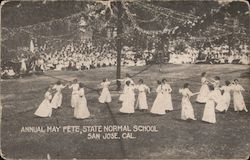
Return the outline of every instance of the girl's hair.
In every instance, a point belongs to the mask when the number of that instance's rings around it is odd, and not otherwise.
[[[202,72],[201,76],[204,77],[206,74],[206,72]]]
[[[126,85],[129,86],[130,82],[131,81],[126,81]]]
[[[234,85],[235,84],[234,80],[230,82],[230,83]]]
[[[143,79],[139,79],[139,82],[142,83],[144,82]]]
[[[188,88],[189,84],[188,83],[184,83],[183,88]]]
[[[213,91],[214,90],[214,86],[212,84],[208,84],[208,87],[210,91]]]
[[[220,77],[219,76],[215,76],[215,80],[220,80]]]
[[[238,79],[234,79],[234,82],[239,82],[239,80]]]
[[[104,77],[103,82],[106,82],[107,79],[105,78]]]
[[[225,82],[226,86],[229,86],[230,85],[230,81],[226,80]]]
[[[81,81],[79,84],[79,88],[83,88],[84,86],[84,85]]]
[[[161,81],[159,80],[157,80],[157,84],[160,85],[161,83]]]
[[[167,81],[166,78],[163,78],[162,81],[163,82]]]
[[[61,85],[62,83],[60,80],[56,82],[57,85]]]
[[[75,79],[74,78],[73,82],[77,82],[79,80]]]

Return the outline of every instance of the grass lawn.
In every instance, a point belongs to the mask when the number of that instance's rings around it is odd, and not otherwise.
[[[249,70],[249,65],[173,65],[167,64],[161,66],[161,72],[158,65],[138,67],[122,67],[122,77],[127,73],[132,75],[137,74],[133,78],[136,83],[141,77],[147,85],[154,90],[157,85],[156,80],[166,78],[170,81],[171,86],[173,90],[172,96],[174,111],[170,112],[163,116],[153,116],[148,113],[137,112],[131,116],[119,114],[118,110],[122,106],[118,101],[119,92],[111,91],[113,100],[110,104],[110,108],[113,115],[110,114],[108,107],[104,104],[98,103],[98,93],[89,89],[85,89],[88,106],[93,118],[85,120],[77,120],[73,118],[73,109],[69,107],[70,101],[71,90],[67,89],[63,90],[63,104],[61,109],[53,110],[52,118],[37,118],[33,114],[43,99],[45,91],[49,84],[58,81],[52,76],[68,80],[72,80],[76,78],[87,86],[94,88],[106,77],[110,79],[115,79],[116,67],[109,67],[86,71],[47,71],[46,75],[27,77],[22,79],[1,81],[1,100],[2,110],[1,133],[1,149],[5,157],[19,159],[46,159],[48,154],[54,159],[70,159],[75,158],[79,159],[96,158],[144,158],[158,159],[163,158],[171,159],[190,158],[246,158],[250,151],[250,113],[243,112],[237,113],[233,111],[232,101],[228,112],[224,114],[220,112],[216,114],[217,124],[209,124],[201,121],[204,105],[195,103],[196,96],[191,99],[194,109],[197,121],[184,121],[180,120],[181,108],[181,96],[177,91],[184,83],[189,82],[191,91],[198,92],[200,88],[200,73],[206,71],[209,77],[220,76],[222,84],[227,80],[238,78],[240,82],[246,91],[243,93],[248,110],[250,110],[250,88]],[[116,123],[119,125],[155,125],[159,132],[137,132],[133,133],[136,139],[104,140],[88,140],[86,134],[57,132],[59,133],[20,133],[22,126],[63,126],[72,125],[76,126],[111,125]],[[148,95],[148,103],[150,108],[156,96],[154,92]],[[113,90],[116,88],[114,84],[110,89]],[[139,75],[137,73],[143,70]]]

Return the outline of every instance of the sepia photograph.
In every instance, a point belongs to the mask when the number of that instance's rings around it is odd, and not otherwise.
[[[0,154],[3,159],[129,159],[249,159],[250,153],[250,15],[249,1],[243,0],[73,0],[3,0],[1,4],[1,63],[0,95],[1,99],[0,108],[1,114],[0,126]]]

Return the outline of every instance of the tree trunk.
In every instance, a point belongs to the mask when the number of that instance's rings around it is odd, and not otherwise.
[[[121,78],[121,53],[122,47],[121,36],[123,28],[122,27],[122,18],[121,20],[122,12],[123,12],[122,9],[122,5],[120,1],[118,1],[117,4],[118,12],[117,29],[117,40],[116,44],[117,54],[117,59],[116,64],[117,62],[117,67],[116,78],[119,79]],[[117,80],[117,90],[120,91],[121,89],[121,82]]]

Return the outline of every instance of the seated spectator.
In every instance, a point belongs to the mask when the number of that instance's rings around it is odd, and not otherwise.
[[[1,73],[1,79],[6,79],[19,78],[19,74],[15,73],[13,69],[13,67],[5,67],[5,68]]]

